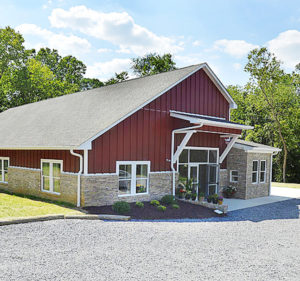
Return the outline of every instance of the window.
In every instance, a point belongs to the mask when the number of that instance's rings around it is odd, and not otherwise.
[[[266,181],[266,160],[261,160],[260,163],[260,183],[265,183]]]
[[[148,193],[149,178],[150,162],[146,161],[138,162],[117,162],[117,172],[119,176],[119,195],[122,196],[131,195],[144,194]]]
[[[258,183],[258,160],[254,160],[252,166],[252,183]]]
[[[9,162],[9,158],[3,158],[5,157],[1,158],[0,159],[0,182],[5,183],[9,182],[8,181],[8,170]]]
[[[60,178],[62,170],[62,163],[64,163],[60,160],[41,160],[42,172],[41,170],[42,182],[42,191],[58,194],[60,194]]]
[[[231,170],[230,173],[230,182],[232,182],[237,183],[238,181],[238,171],[236,170]]]

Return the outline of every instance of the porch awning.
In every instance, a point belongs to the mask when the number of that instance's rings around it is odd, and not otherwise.
[[[188,121],[193,124],[202,124],[205,126],[211,126],[225,128],[237,129],[244,130],[252,129],[255,127],[232,122],[224,119],[222,118],[209,116],[201,115],[190,113],[176,111],[170,110],[170,116],[176,118]]]

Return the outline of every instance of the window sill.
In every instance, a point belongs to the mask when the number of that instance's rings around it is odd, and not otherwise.
[[[53,192],[45,190],[42,189],[41,191],[45,193],[51,194],[54,195],[58,195],[58,196],[62,194],[55,192]]]
[[[138,196],[145,195],[149,195],[149,193],[137,193],[135,194],[122,194],[117,196],[120,197],[127,197]]]

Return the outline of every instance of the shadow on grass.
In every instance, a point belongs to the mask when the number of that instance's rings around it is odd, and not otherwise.
[[[42,202],[54,204],[63,207],[75,209],[78,209],[75,205],[67,202],[61,201],[56,201],[39,197],[37,196],[31,195],[27,195],[19,193],[10,192],[6,190],[2,190],[1,188],[0,192],[5,194],[12,195],[19,197],[36,201],[40,201]]]

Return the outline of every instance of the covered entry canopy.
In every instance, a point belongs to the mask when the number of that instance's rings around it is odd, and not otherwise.
[[[191,138],[193,133],[200,132],[220,134],[221,137],[231,138],[221,156],[219,156],[218,163],[221,164],[224,160],[235,142],[241,134],[241,130],[246,129],[252,129],[254,127],[236,123],[229,121],[224,118],[211,116],[202,115],[191,113],[175,111],[170,110],[170,116],[182,120],[187,121],[192,125],[182,128],[173,130],[172,135],[171,167],[173,172],[173,193],[175,196],[175,172],[174,165],[178,160],[179,156]],[[174,146],[175,142],[175,134],[186,134],[178,147],[176,151]]]

